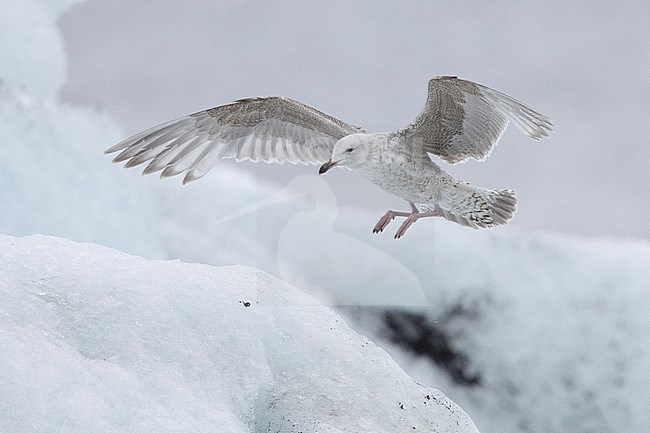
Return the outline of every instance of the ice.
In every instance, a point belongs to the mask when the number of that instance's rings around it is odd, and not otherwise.
[[[0,430],[14,433],[39,431],[94,432],[176,432],[199,431],[230,432],[378,432],[383,431],[478,432],[468,416],[439,391],[418,385],[382,350],[366,338],[353,332],[338,315],[301,291],[258,269],[238,266],[221,268],[173,261],[151,261],[103,247],[39,235],[18,238],[2,235],[0,239],[0,354]]]
[[[435,328],[447,336],[453,349],[466,358],[465,373],[479,379],[479,386],[454,381],[441,372],[442,368],[421,356],[413,356],[413,349],[391,344],[386,346],[406,371],[423,384],[435,383],[472,415],[479,428],[488,431],[603,433],[614,431],[641,433],[649,430],[650,349],[650,244],[644,241],[582,238],[550,233],[501,232],[495,231],[479,235],[451,227],[443,229],[419,225],[420,235],[436,241],[431,254],[434,279],[425,291],[431,300],[431,307],[407,311],[424,319],[418,332],[423,335]],[[375,335],[383,335],[387,324],[371,325]]]
[[[63,39],[56,23],[60,13],[76,1],[72,0],[4,0],[0,17],[0,56],[3,60],[0,64],[0,82],[7,82],[13,85],[30,89],[30,91],[42,97],[54,94],[63,84],[65,79],[65,55]]]
[[[376,311],[398,306],[423,317],[446,335],[452,348],[467,357],[469,371],[482,377],[481,386],[458,385],[442,367],[385,338],[379,313],[366,328],[369,338],[382,345],[418,382],[441,389],[470,414],[482,431],[529,433],[590,433],[614,431],[645,433],[650,431],[650,339],[650,255],[648,242],[619,239],[592,239],[511,229],[477,233],[436,221],[418,222],[399,243],[390,236],[372,236],[371,229],[379,215],[336,205],[336,194],[317,175],[297,178],[283,191],[261,183],[240,165],[224,163],[194,185],[181,187],[177,179],[163,181],[112,165],[103,150],[126,137],[119,124],[99,109],[72,106],[59,102],[55,94],[65,76],[65,57],[55,20],[66,2],[8,1],[0,11],[0,67],[0,233],[18,236],[40,233],[100,244],[152,259],[172,259],[216,265],[250,265],[275,275],[329,304],[346,304]],[[201,367],[217,363],[208,354],[211,341],[198,342],[202,332],[224,323],[207,297],[219,299],[218,291],[247,279],[256,281],[230,300],[226,311],[249,316],[266,308],[238,304],[266,298],[255,290],[258,280],[280,285],[273,277],[245,268],[216,269],[198,265],[148,261],[93,246],[39,237],[10,241],[29,243],[34,256],[0,272],[1,399],[0,420],[28,431],[130,431],[171,430],[184,419],[187,430],[209,430],[215,425],[246,432],[250,420],[265,413],[270,396],[253,400],[264,403],[246,415],[238,396],[232,397],[222,373]],[[262,384],[272,364],[277,385],[281,364],[288,361],[294,374],[315,389],[325,386],[313,371],[291,364],[291,359],[270,358],[251,369]],[[119,256],[119,263],[140,265],[118,278],[138,278],[139,283],[130,289],[112,288],[101,267]],[[284,332],[298,313],[305,320],[321,306],[296,306],[309,296],[283,299],[286,323],[279,317],[271,329]],[[156,267],[189,268],[223,278],[215,287],[203,284],[206,278],[164,274]],[[69,252],[35,264],[50,241]],[[254,356],[276,346],[269,334],[249,350]],[[243,349],[233,335],[225,353],[241,354]],[[281,404],[297,402],[286,397],[274,403],[279,412],[294,413]],[[198,415],[219,420],[202,429]],[[302,341],[306,349],[325,340]],[[53,276],[62,266],[75,272]],[[5,244],[0,255],[4,261],[11,249]],[[287,167],[278,167],[278,176],[289,176]],[[262,325],[250,323],[251,329],[264,333]],[[168,287],[154,295],[151,287]],[[303,394],[292,387],[294,400]],[[50,280],[35,278],[49,272]],[[160,275],[143,272],[155,268]],[[227,347],[220,339],[214,347]]]

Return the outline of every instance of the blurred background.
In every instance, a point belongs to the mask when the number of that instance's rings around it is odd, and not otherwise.
[[[418,382],[442,390],[466,410],[482,432],[606,432],[645,433],[650,430],[650,374],[650,235],[647,167],[650,160],[649,133],[650,55],[647,49],[649,6],[642,2],[369,2],[257,2],[241,1],[9,0],[0,12],[0,232],[16,236],[41,233],[106,245],[150,258],[175,259],[219,265],[253,265],[293,283],[343,314],[352,326],[386,349]],[[458,75],[503,91],[550,117],[557,127],[551,139],[536,144],[511,126],[487,161],[442,168],[479,186],[515,189],[521,202],[513,223],[497,230],[473,231],[442,221],[419,221],[399,242],[391,238],[397,224],[378,236],[370,233],[376,221],[388,208],[401,209],[405,204],[345,169],[318,176],[316,167],[259,165],[224,161],[202,180],[182,188],[179,179],[161,180],[113,165],[102,150],[135,133],[167,120],[247,96],[287,95],[370,131],[388,131],[407,125],[423,108],[428,80],[437,75]]]
[[[59,94],[63,101],[103,108],[124,126],[127,136],[167,120],[244,97],[274,95],[289,96],[371,131],[390,131],[404,126],[414,119],[424,105],[428,80],[437,75],[455,75],[474,80],[514,96],[552,119],[558,130],[551,140],[535,144],[511,128],[486,163],[471,162],[449,170],[471,182],[488,187],[515,188],[522,200],[514,226],[600,236],[607,235],[650,237],[647,166],[650,161],[650,123],[645,121],[650,110],[650,54],[647,48],[649,6],[643,2],[429,2],[317,1],[292,3],[236,1],[104,0],[82,2],[59,19],[68,58],[66,81]],[[330,181],[342,206],[356,205],[382,213],[387,206],[404,206],[385,193],[360,183],[352,173],[340,173]],[[296,172],[313,174],[314,169],[289,171],[261,166],[264,181],[286,183]],[[341,187],[354,181],[354,188]]]

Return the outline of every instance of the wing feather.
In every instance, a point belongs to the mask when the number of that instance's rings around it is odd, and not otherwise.
[[[554,126],[549,119],[513,98],[498,91],[476,83],[450,76],[440,76],[430,80],[425,108],[409,126],[394,133],[403,137],[410,145],[436,155],[450,163],[462,162],[470,158],[483,160],[490,154],[511,120],[525,134],[536,141],[548,137]]]
[[[353,133],[365,132],[360,128],[341,121],[314,108],[291,99],[280,97],[264,97],[243,99],[167,122],[137,134],[108,149],[106,153],[120,152],[113,161],[126,162],[125,167],[132,167],[148,162],[143,174],[161,171],[161,177],[173,176],[186,172],[184,183],[200,178],[222,159],[233,158],[237,160],[263,161],[268,163],[321,164],[329,159],[335,143],[341,138]]]

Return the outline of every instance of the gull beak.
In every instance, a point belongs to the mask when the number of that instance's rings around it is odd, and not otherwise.
[[[333,162],[330,160],[321,166],[319,170],[319,174],[321,174],[321,175],[325,173],[330,169],[336,166],[340,161],[337,161]]]

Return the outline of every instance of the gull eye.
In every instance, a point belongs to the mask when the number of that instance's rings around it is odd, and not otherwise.
[[[352,153],[354,149],[352,148],[348,148],[344,151],[347,153]]]

